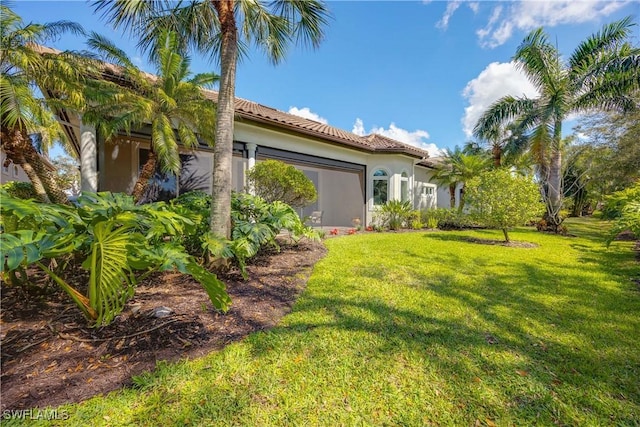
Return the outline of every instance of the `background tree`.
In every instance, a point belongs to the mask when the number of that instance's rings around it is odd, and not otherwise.
[[[629,95],[640,86],[640,51],[626,42],[632,25],[631,17],[602,27],[601,31],[591,36],[578,45],[566,62],[541,28],[530,33],[518,48],[514,57],[516,64],[536,87],[540,96],[536,98],[516,98],[508,96],[496,101],[480,118],[474,129],[476,135],[487,134],[505,124],[517,121],[521,129],[530,130],[530,150],[534,152],[547,210],[545,218],[553,230],[558,231],[561,223],[560,211],[562,207],[562,123],[571,114],[599,110],[611,110],[624,111],[633,109],[635,104]]]
[[[47,202],[51,201],[63,203],[67,201],[65,193],[58,188],[55,180],[41,157],[55,141],[61,142],[63,148],[68,148],[66,136],[59,125],[51,108],[52,104],[58,102],[53,99],[45,100],[36,93],[35,87],[60,95],[59,100],[67,105],[81,105],[83,101],[78,83],[82,78],[79,70],[70,65],[67,53],[56,54],[41,50],[38,46],[56,38],[67,31],[76,34],[83,34],[82,27],[75,23],[67,21],[61,21],[45,24],[24,24],[21,18],[5,5],[0,5],[0,143],[7,156],[7,160],[21,167],[29,178],[39,199]],[[34,143],[39,144],[40,152],[35,148]],[[70,154],[74,151],[67,149]]]
[[[181,168],[178,141],[186,148],[197,148],[199,144],[198,135],[212,146],[214,137],[215,108],[212,102],[206,99],[201,90],[217,81],[218,76],[212,73],[198,74],[187,80],[189,76],[190,58],[177,53],[179,44],[176,33],[165,31],[157,41],[159,45],[152,58],[159,76],[151,76],[139,70],[123,52],[102,36],[94,33],[88,41],[89,46],[120,67],[118,71],[124,76],[124,82],[113,82],[100,78],[89,84],[87,96],[93,103],[84,111],[83,121],[96,124],[107,139],[116,137],[120,131],[129,132],[133,129],[151,124],[151,141],[148,159],[142,167],[132,192],[134,199],[139,202],[158,166],[161,171],[178,176]]]
[[[524,225],[528,221],[536,217],[544,207],[540,200],[540,195],[538,186],[531,178],[512,173],[504,168],[484,172],[469,181],[467,185],[467,195],[470,212],[486,225],[502,229],[506,243],[510,241],[508,230],[513,227]]]
[[[256,164],[255,166],[247,171],[247,180],[249,189],[269,203],[280,201],[285,203],[295,208],[302,208],[314,202],[317,198],[317,192],[311,180],[301,171],[292,166],[276,160],[267,160]]]
[[[60,189],[71,196],[78,196],[80,193],[80,174],[79,165],[77,161],[69,156],[65,155],[59,155],[50,160],[55,168],[55,178]]]
[[[457,205],[460,212],[464,209],[465,199],[465,183],[483,171],[487,169],[489,164],[487,158],[484,154],[466,154],[469,152],[457,146],[452,150],[446,150],[442,160],[435,168],[435,172],[431,179],[440,185],[449,187],[450,199],[450,208],[456,207],[456,190],[460,185],[460,196]]]
[[[314,47],[318,46],[323,37],[323,27],[327,21],[328,13],[323,2],[316,0],[281,0],[267,3],[260,1],[228,0],[180,1],[176,2],[168,1],[142,2],[135,0],[98,0],[93,3],[97,12],[102,12],[108,21],[117,28],[125,27],[141,37],[140,45],[147,50],[153,50],[155,40],[164,27],[179,32],[184,43],[192,46],[209,57],[219,59],[221,76],[217,105],[217,112],[212,195],[211,230],[215,235],[230,238],[230,224],[235,85],[237,58],[247,45],[253,44],[263,49],[274,64],[284,59],[287,46],[295,41],[309,43]]]

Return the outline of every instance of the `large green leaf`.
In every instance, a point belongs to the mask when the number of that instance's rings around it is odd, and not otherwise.
[[[134,294],[134,280],[128,264],[127,251],[132,239],[136,234],[132,229],[132,225],[119,226],[115,219],[96,223],[93,229],[94,241],[91,247],[91,253],[83,265],[90,270],[90,274],[88,291],[89,303],[96,313],[95,325],[109,324],[116,315],[122,311],[127,300]]]

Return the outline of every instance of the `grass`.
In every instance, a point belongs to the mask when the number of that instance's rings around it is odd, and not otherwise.
[[[631,278],[640,276],[640,269],[627,242],[615,242],[608,250],[602,245],[602,223],[579,219],[570,224],[570,231],[579,237],[558,237],[520,228],[512,233],[512,240],[538,243],[537,249],[481,245],[463,240],[467,237],[500,239],[500,231],[429,232],[354,235],[326,241],[330,254],[317,265],[304,294],[276,329],[255,334],[221,351],[195,361],[159,365],[157,371],[135,378],[136,387],[60,408],[71,417],[59,425],[350,425],[640,425],[640,293]]]

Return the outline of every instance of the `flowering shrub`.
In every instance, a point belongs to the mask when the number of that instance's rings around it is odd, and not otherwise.
[[[351,235],[356,234],[357,230],[355,229],[349,229],[347,233],[349,234],[347,235]]]
[[[339,234],[339,232],[337,228],[333,228],[335,229],[329,231],[330,235],[334,235],[334,236]]]

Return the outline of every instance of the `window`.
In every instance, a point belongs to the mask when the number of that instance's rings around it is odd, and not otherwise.
[[[430,186],[423,186],[422,189],[422,195],[425,196],[433,196],[434,192],[434,188]]]
[[[19,177],[19,171],[20,171],[18,166],[16,165],[14,165],[13,168],[13,177]]]
[[[0,159],[2,162],[2,172],[6,174],[7,175],[9,175],[9,163],[6,159],[4,155],[0,158]]]
[[[381,169],[379,169],[374,172],[373,177],[373,200],[374,206],[383,205],[388,201],[388,190],[389,178],[387,172]]]
[[[402,172],[400,180],[401,196],[401,202],[405,202],[409,200],[409,182],[408,175],[406,172]]]

